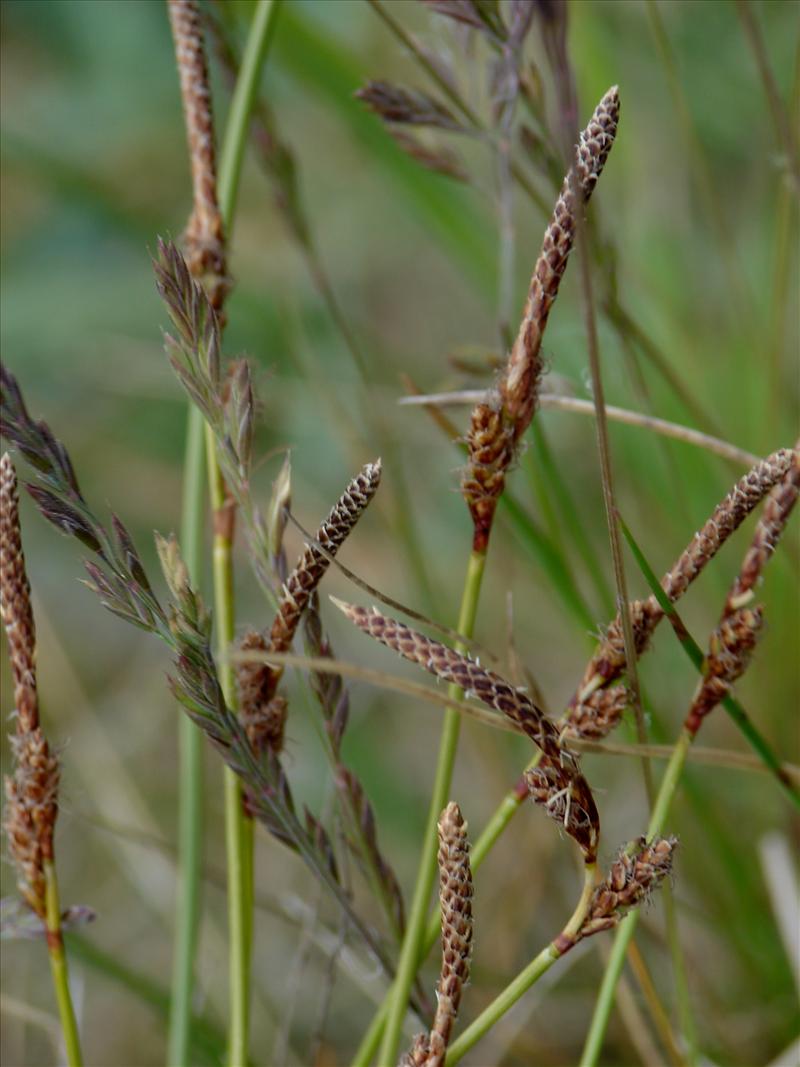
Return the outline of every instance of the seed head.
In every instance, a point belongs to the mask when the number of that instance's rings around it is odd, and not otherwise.
[[[505,715],[525,732],[543,754],[531,793],[535,802],[545,804],[547,812],[562,821],[565,829],[577,842],[588,863],[595,859],[599,835],[599,818],[590,788],[580,772],[577,757],[562,744],[557,728],[524,692],[475,661],[375,610],[348,604],[333,598],[334,602],[359,629],[441,679],[453,683],[465,692]]]
[[[671,871],[677,838],[656,838],[649,844],[641,837],[634,847],[621,851],[608,876],[595,890],[587,916],[578,934],[578,940],[615,926],[629,909],[642,903],[663,881]]]

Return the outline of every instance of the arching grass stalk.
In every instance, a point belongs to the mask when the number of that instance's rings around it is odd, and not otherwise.
[[[437,827],[440,814],[448,800],[460,728],[460,712],[451,708],[446,711],[440,739],[439,753],[417,877],[405,936],[401,950],[396,977],[389,995],[386,1023],[380,1055],[380,1063],[394,1063],[397,1058],[403,1024],[410,994],[423,948],[427,910],[436,872],[438,841]],[[457,630],[469,639],[473,636],[479,597],[486,559],[485,551],[473,550],[470,556],[464,583]],[[453,700],[460,700],[464,694],[458,686],[451,684],[447,693]],[[377,1016],[366,1036],[375,1040],[379,1032]]]
[[[189,721],[182,723],[180,852],[182,879],[174,965],[169,1052],[171,1065],[187,1064],[199,893],[202,783],[199,733]],[[230,939],[230,1012],[229,1063],[244,1064],[247,1059],[250,945],[252,932],[252,826],[245,827],[240,788],[232,771],[225,769],[225,793]],[[220,213],[226,235],[232,231],[240,174],[251,112],[278,5],[277,0],[258,0],[251,26],[231,106],[221,152],[218,189]],[[217,518],[225,501],[213,437],[206,426],[205,440],[212,508],[215,514],[213,561],[217,640],[221,652],[221,680],[226,700],[232,707],[236,695],[232,671],[225,663],[227,650],[234,635],[232,564],[232,522],[225,527]],[[184,555],[194,582],[199,578],[204,520],[203,493],[203,420],[200,411],[192,405],[188,416],[182,540]]]
[[[520,998],[565,952],[562,943],[570,948],[588,913],[597,875],[597,864],[590,864],[585,867],[583,888],[574,912],[560,935],[546,946],[516,978],[510,983],[466,1030],[450,1048],[445,1061],[448,1066],[456,1064]]]

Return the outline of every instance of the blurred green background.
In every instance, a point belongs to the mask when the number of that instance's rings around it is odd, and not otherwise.
[[[368,367],[368,395],[253,153],[247,159],[233,241],[226,352],[251,356],[260,396],[257,491],[265,498],[286,448],[291,448],[293,508],[305,527],[314,527],[358,467],[384,450],[383,490],[341,555],[367,582],[453,626],[472,532],[457,487],[461,455],[420,408],[397,407],[406,374],[427,391],[489,383],[454,366],[453,356],[498,354],[498,209],[492,157],[485,144],[455,140],[473,179],[462,185],[426,171],[406,156],[352,93],[370,77],[431,89],[412,59],[362,0],[285,0],[261,86],[297,164],[300,190],[320,260]],[[167,13],[158,0],[3,0],[2,17],[2,351],[33,409],[68,444],[87,499],[124,516],[153,571],[152,533],[178,527],[186,401],[163,356],[160,332],[165,323],[149,261],[158,235],[181,235],[191,191]],[[797,199],[740,13],[733,2],[584,2],[569,3],[569,50],[578,83],[582,123],[609,84],[620,84],[620,134],[590,209],[604,253],[594,277],[601,301],[614,275],[619,301],[652,340],[684,400],[643,350],[599,319],[606,401],[707,429],[760,456],[792,442],[798,429]],[[73,974],[88,1064],[139,1067],[163,1062],[175,871],[177,711],[166,690],[166,650],[105,613],[81,583],[81,552],[44,524],[26,500],[23,531],[39,634],[40,685],[47,731],[64,756],[57,849],[64,902],[89,905],[99,916],[74,948]],[[682,840],[674,885],[701,1047],[711,1064],[768,1064],[798,1035],[797,990],[775,917],[762,845],[767,834],[796,847],[799,827],[773,783],[760,773],[692,765],[668,825]],[[492,542],[476,637],[502,657],[509,647],[508,592],[513,593],[513,643],[556,713],[572,693],[598,630],[613,614],[613,584],[592,419],[547,410],[537,420],[606,584],[594,582],[531,445],[510,487],[551,548],[549,561],[501,515]],[[369,1019],[381,982],[358,948],[343,958],[326,1008],[339,917],[297,859],[259,832],[253,1057],[257,1063],[345,1063]],[[474,971],[462,1015],[473,1017],[565,920],[578,885],[570,848],[546,821],[526,807],[516,819],[477,883]],[[375,804],[382,846],[410,892],[435,758],[440,710],[355,684],[345,753]],[[743,469],[687,445],[661,441],[642,429],[611,425],[611,444],[620,508],[657,572],[666,569]],[[569,1064],[578,1058],[602,968],[599,939],[528,995],[466,1063]],[[783,759],[798,761],[798,542],[791,529],[762,585],[768,629],[738,696]],[[2,1061],[10,1065],[55,1063],[54,1012],[43,945],[15,940],[3,945]],[[206,889],[197,1008],[210,1025],[197,1062],[212,1062],[226,1011],[221,774],[219,760],[207,753]],[[529,757],[527,742],[466,723],[453,790],[476,834]],[[606,857],[647,824],[640,763],[619,757],[590,756],[585,768],[602,804]],[[318,739],[318,714],[301,680],[293,678],[286,762],[296,796],[317,812],[331,809],[331,781]],[[675,737],[697,678],[665,626],[640,668],[655,737]],[[486,56],[420,3],[387,1],[386,8],[431,51],[448,59],[475,106],[486,111]],[[550,321],[544,349],[559,388],[589,396],[586,345],[573,266]],[[795,132],[799,81],[798,6],[776,1],[749,5]],[[682,616],[703,646],[754,525],[752,519],[686,597]],[[542,215],[516,191],[514,308],[521,308],[543,229]],[[675,997],[659,902],[646,910],[639,940],[667,1008]],[[353,631],[322,603],[341,658],[424,680]],[[242,553],[238,562],[240,626],[270,621]],[[557,102],[536,16],[526,48],[553,124]],[[744,751],[743,739],[720,710],[704,727],[701,744]],[[604,1063],[638,1063],[625,1027],[613,1016]],[[516,145],[517,157],[548,204],[554,189]],[[364,596],[333,572],[322,591],[358,600]],[[635,596],[648,590],[629,557],[628,585]],[[13,708],[4,654],[2,718]],[[215,73],[220,129],[229,98]],[[12,871],[3,864],[3,896],[14,893]],[[558,563],[572,576],[575,591],[565,594]],[[235,3],[244,30],[250,5]],[[463,432],[467,409],[451,411]],[[775,889],[792,907],[792,886]],[[289,529],[290,558],[300,543]]]

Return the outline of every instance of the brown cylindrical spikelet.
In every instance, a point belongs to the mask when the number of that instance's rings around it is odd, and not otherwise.
[[[759,463],[737,482],[683,552],[674,566],[661,580],[662,587],[672,602],[677,601],[727,540],[756,506],[776,485],[784,480],[797,462],[797,451],[792,449],[780,449]],[[619,679],[625,670],[626,662],[621,619],[618,615],[607,628],[604,638],[588,663],[581,682],[569,705],[569,720],[583,714],[579,710],[596,690]],[[645,600],[633,602],[630,606],[637,655],[642,655],[664,614],[654,595]]]
[[[777,545],[800,492],[800,451],[795,451],[788,471],[783,479],[770,493],[758,523],[749,549],[744,558],[742,566],[729,595],[725,611],[731,613],[748,601],[766,563]]]
[[[615,926],[629,909],[642,903],[663,881],[671,872],[677,838],[656,838],[648,845],[643,837],[636,844],[633,850],[627,849],[622,851],[612,866],[607,878],[596,887],[587,916],[577,936],[578,940]]]
[[[697,688],[686,722],[686,728],[695,735],[703,720],[726,696],[735,682],[745,672],[758,639],[763,622],[763,613],[760,607],[738,609],[722,620],[711,636],[704,669],[704,676]]]
[[[746,670],[763,622],[763,612],[761,606],[750,606],[756,584],[783,531],[800,493],[800,452],[797,452],[786,476],[770,493],[739,572],[727,597],[720,622],[711,636],[705,664],[704,677],[697,689],[685,725],[692,736],[698,732],[703,720],[726,696],[735,682]]]
[[[168,7],[179,74],[193,181],[193,209],[185,234],[187,261],[193,275],[204,281],[212,304],[217,312],[221,309],[228,287],[225,265],[225,246],[222,220],[218,205],[214,130],[210,88],[200,12],[196,0],[169,0]]]
[[[237,664],[237,680],[239,700],[239,711],[249,739],[255,751],[260,754],[268,749],[277,754],[282,751],[287,710],[287,704],[284,698],[272,692],[271,669],[268,664],[262,662],[244,661]],[[239,650],[244,653],[253,652],[266,653],[269,649],[266,639],[255,631],[248,631],[239,642]]]
[[[469,979],[469,968],[472,945],[472,900],[473,891],[466,823],[457,804],[451,801],[443,811],[438,822],[441,930],[442,961],[437,991],[437,1007],[430,1035],[418,1034],[409,1051],[401,1057],[398,1067],[442,1067],[459,1008],[463,989]]]
[[[498,675],[458,652],[413,630],[376,610],[348,604],[332,598],[334,603],[364,632],[441,679],[454,683],[468,695],[473,695],[489,706],[501,712],[520,727],[541,750],[545,757],[538,766],[537,789],[530,792],[536,802],[545,805],[547,812],[562,821],[566,831],[580,846],[588,863],[594,861],[599,837],[599,819],[590,788],[580,772],[577,758],[561,742],[557,728],[525,693]]]
[[[784,480],[797,461],[797,452],[792,449],[782,449],[775,452],[751,469],[734,487],[721,503],[681,556],[672,570],[665,575],[661,583],[671,601],[676,601],[680,597],[728,538],[760,502],[776,485]]]
[[[530,423],[536,408],[542,371],[541,344],[549,313],[556,296],[574,240],[577,212],[590,197],[613,144],[619,115],[618,88],[612,87],[598,105],[587,127],[580,135],[572,170],[565,178],[551,218],[544,235],[542,249],[534,268],[520,327],[499,386],[499,394],[494,400],[481,403],[474,409],[467,441],[469,460],[462,482],[462,491],[474,523],[474,547],[476,551],[486,551],[496,505],[504,487],[505,473],[512,461],[521,438]]]
[[[533,272],[528,298],[521,323],[500,388],[502,403],[508,419],[513,423],[515,441],[519,439],[531,421],[537,402],[542,366],[540,352],[543,333],[573,246],[577,211],[590,198],[614,142],[619,115],[619,91],[614,85],[602,98],[585,130],[580,133],[573,171],[565,177],[553,214],[545,232],[542,249]]]
[[[283,587],[280,605],[270,632],[271,651],[283,652],[289,649],[301,617],[313,593],[331,563],[315,545],[308,544]],[[315,539],[330,556],[334,556],[355,525],[377,490],[381,474],[381,461],[377,461],[364,466],[357,476],[351,481],[315,534]]]
[[[26,733],[38,726],[38,706],[35,669],[35,628],[30,602],[30,593],[20,535],[16,474],[9,454],[5,453],[0,460],[0,590],[2,618],[7,634],[14,689],[18,734]]]
[[[30,601],[30,593],[20,535],[16,474],[7,453],[0,460],[0,608],[8,639],[17,714],[15,735],[12,740],[14,763],[13,775],[5,779],[6,804],[3,823],[10,854],[16,868],[19,889],[29,906],[42,918],[45,914],[45,884],[44,863],[53,859],[53,834],[57,814],[58,760],[51,752],[39,725],[35,667],[35,630]]]
[[[443,811],[438,823],[441,927],[442,964],[437,991],[437,1008],[429,1040],[430,1051],[425,1067],[441,1067],[459,1009],[463,989],[469,979],[469,969],[472,944],[472,909],[471,900],[473,891],[466,823],[457,804],[452,802]]]

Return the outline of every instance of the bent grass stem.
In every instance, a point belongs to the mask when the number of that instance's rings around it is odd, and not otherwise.
[[[557,939],[548,944],[517,976],[473,1022],[450,1048],[445,1061],[448,1067],[456,1064],[496,1023],[521,997],[564,953],[557,945]],[[593,863],[585,866],[583,887],[577,906],[560,936],[570,940],[580,928],[587,913],[596,881],[597,865]]]

